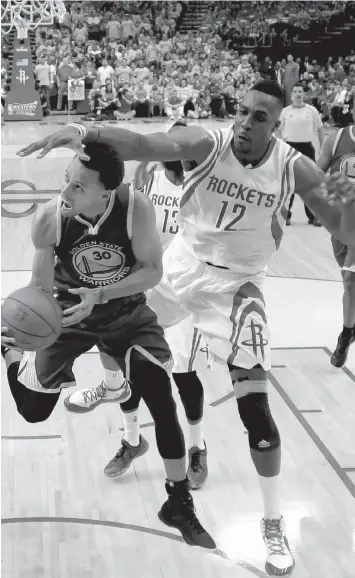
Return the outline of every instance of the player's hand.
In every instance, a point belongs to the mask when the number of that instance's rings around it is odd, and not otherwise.
[[[6,347],[10,349],[17,350],[15,351],[21,352],[24,350],[19,347],[18,347],[16,343],[15,338],[11,337],[11,335],[10,330],[6,327],[1,327],[1,344]]]
[[[41,151],[36,157],[40,159],[44,157],[53,149],[60,147],[65,147],[73,150],[78,156],[82,160],[86,161],[91,160],[89,156],[85,154],[82,143],[80,134],[77,128],[69,126],[61,129],[49,135],[44,138],[29,145],[19,150],[16,154],[21,157],[26,157],[37,151]]]
[[[325,197],[330,205],[335,205],[336,203],[340,203],[345,205],[349,205],[355,201],[355,187],[344,173],[340,172],[335,172],[330,175],[322,185],[324,198]]]
[[[63,327],[66,327],[74,325],[80,322],[91,314],[94,306],[99,303],[99,293],[96,289],[81,288],[76,289],[69,289],[70,293],[80,296],[81,302],[74,306],[64,310],[63,313],[62,323]]]

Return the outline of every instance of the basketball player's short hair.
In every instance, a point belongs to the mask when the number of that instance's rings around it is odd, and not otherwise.
[[[109,145],[100,143],[90,143],[85,146],[85,153],[90,157],[90,161],[79,160],[88,169],[98,172],[100,180],[107,190],[114,190],[122,183],[124,176],[124,163],[119,157],[117,150]]]
[[[300,82],[296,82],[295,85],[294,84],[292,91],[295,88],[302,88],[304,91],[304,87],[302,83]]]
[[[283,107],[285,102],[285,92],[283,88],[275,81],[266,79],[262,79],[254,84],[249,90],[254,90],[274,97],[278,100],[279,104]]]

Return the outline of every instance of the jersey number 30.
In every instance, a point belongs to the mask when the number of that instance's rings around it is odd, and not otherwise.
[[[225,231],[237,231],[237,228],[233,228],[236,223],[242,219],[245,213],[246,209],[245,205],[234,204],[232,212],[238,215],[227,224],[223,223],[226,212],[228,208],[229,202],[227,201],[222,201],[222,208],[219,215],[216,223],[216,227]]]

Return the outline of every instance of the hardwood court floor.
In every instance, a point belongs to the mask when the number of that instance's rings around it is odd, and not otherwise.
[[[238,417],[229,379],[224,369],[201,370],[206,392],[205,435],[208,444],[210,476],[203,490],[193,494],[201,520],[214,536],[221,550],[215,555],[186,546],[176,532],[162,525],[155,515],[165,498],[163,467],[156,448],[152,419],[144,404],[141,409],[142,433],[150,443],[150,450],[122,477],[112,481],[104,477],[103,468],[120,446],[122,426],[118,407],[106,405],[87,415],[72,415],[65,411],[61,401],[48,422],[33,425],[25,423],[17,414],[7,386],[5,368],[2,364],[2,575],[6,578],[237,578],[264,577],[264,549],[259,529],[262,506],[257,479],[249,454],[246,436]],[[329,364],[329,353],[334,347],[341,324],[342,285],[339,271],[332,255],[328,232],[307,226],[301,203],[296,201],[293,226],[286,229],[283,245],[272,264],[265,291],[274,351],[270,385],[271,404],[283,441],[283,510],[288,526],[288,535],[297,563],[295,578],[351,578],[355,564],[355,476],[354,433],[355,346],[351,351],[347,365],[342,371]],[[28,281],[33,251],[30,242],[31,214],[15,217],[5,212],[30,213],[33,202],[51,197],[61,186],[64,169],[70,160],[70,150],[57,150],[41,161],[15,157],[16,149],[58,127],[31,123],[7,123],[2,132],[2,297]],[[94,350],[76,361],[75,370],[80,388],[99,384],[102,372],[97,354]],[[127,128],[147,132],[166,129],[159,125],[130,123]],[[133,175],[134,163],[127,163],[127,179]],[[186,421],[177,398],[182,425]],[[211,121],[204,126],[225,126]]]

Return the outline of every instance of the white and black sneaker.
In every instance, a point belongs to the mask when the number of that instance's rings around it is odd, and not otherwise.
[[[76,413],[86,413],[91,411],[103,403],[122,403],[127,401],[131,396],[131,390],[129,382],[125,380],[121,388],[114,390],[109,390],[102,381],[98,387],[77,391],[69,396],[64,400],[64,405],[68,411]]]
[[[267,557],[265,565],[265,570],[269,576],[287,576],[291,575],[295,567],[295,562],[290,550],[288,541],[285,532],[286,531],[284,518],[282,516],[278,519],[262,519],[261,524],[261,530],[267,551]]]

